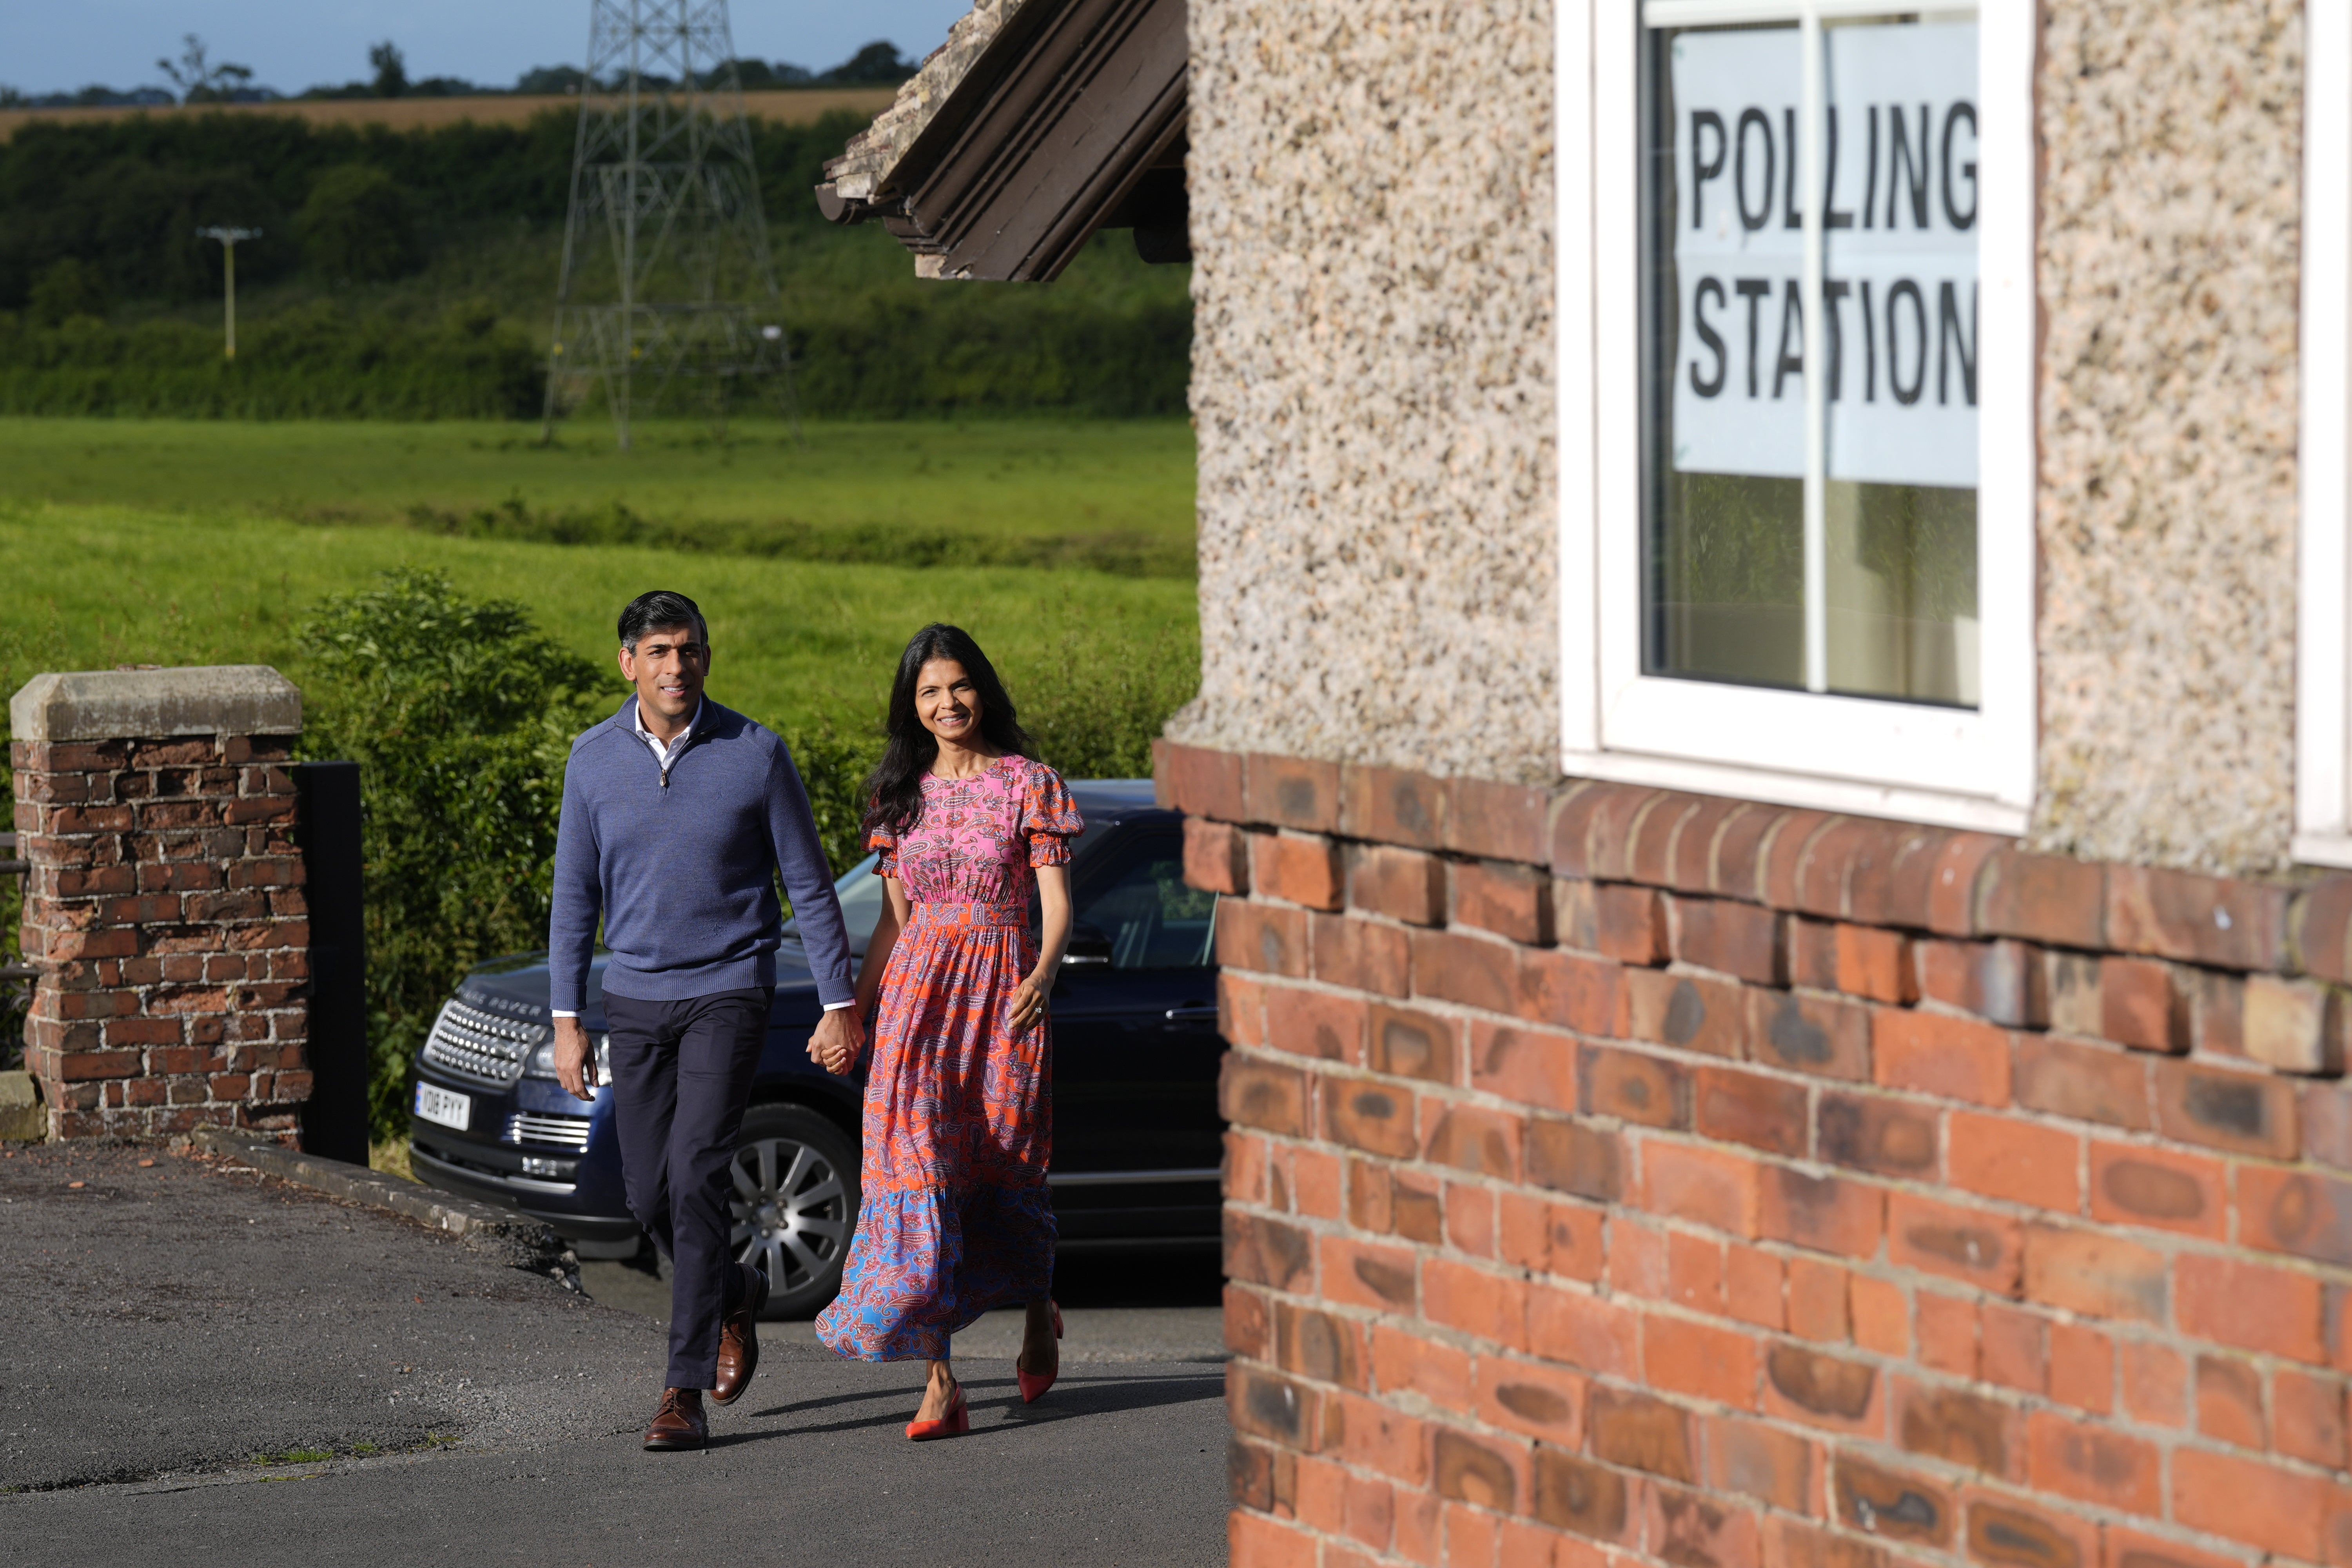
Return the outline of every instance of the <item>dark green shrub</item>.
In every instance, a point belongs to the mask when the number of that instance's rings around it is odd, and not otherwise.
[[[62,258],[100,267],[118,313],[136,319],[142,304],[219,299],[220,247],[194,237],[200,223],[263,228],[237,251],[240,289],[284,276],[306,254],[308,280],[240,300],[241,351],[234,373],[219,364],[217,336],[76,339],[98,357],[65,356],[43,331],[0,335],[0,412],[283,417],[466,417],[540,412],[541,364],[523,338],[545,331],[561,243],[577,113],[557,110],[522,126],[458,125],[423,131],[308,125],[290,117],[203,115],[68,126],[37,121],[0,145],[0,312],[25,307],[35,281]],[[1183,269],[1143,267],[1124,231],[1102,234],[1069,274],[1051,287],[953,288],[916,280],[908,255],[877,226],[842,230],[821,220],[809,192],[862,120],[844,112],[808,125],[751,124],[803,414],[841,419],[1042,412],[1102,417],[1183,413],[1192,318]],[[348,353],[313,342],[300,355],[301,372],[256,363],[260,341],[320,285],[417,270],[424,275],[365,295],[367,316],[337,318]],[[453,289],[491,294],[504,328],[429,328]],[[777,389],[764,383],[739,389],[740,411],[772,411]],[[705,388],[681,384],[667,411],[699,416]],[[286,323],[289,341],[315,333],[316,313]]]
[[[313,667],[323,678],[310,691],[311,720],[301,744],[306,756],[357,760],[362,768],[373,1136],[392,1137],[405,1127],[412,1056],[459,975],[484,958],[545,945],[555,831],[569,742],[603,711],[605,683],[597,668],[539,631],[518,603],[467,600],[437,574],[406,571],[386,574],[375,589],[323,601],[305,627]]]
[[[77,317],[104,317],[107,308],[105,279],[98,267],[73,258],[63,258],[49,266],[34,283],[27,303],[27,315],[37,324],[53,327]]]
[[[811,802],[813,816],[833,871],[839,876],[865,857],[862,784],[880,759],[882,749],[881,726],[877,719],[845,728],[836,721],[826,720],[782,732]]]
[[[1152,773],[1151,745],[1176,710],[1196,694],[1200,656],[1189,639],[1170,634],[1146,643],[1124,635],[1125,628],[1111,621],[1065,637],[1059,649],[1033,668],[1008,670],[1007,679],[1043,760],[1069,778],[1148,778]]]
[[[541,363],[520,328],[499,322],[476,305],[459,305],[436,325],[420,326],[378,315],[355,315],[315,302],[242,323],[239,359],[225,363],[218,327],[160,319],[123,326],[77,316],[52,329],[28,328],[0,319],[0,414],[159,416],[266,418],[313,417],[475,418],[524,417],[540,411]]]
[[[68,144],[80,157],[61,158],[55,165],[24,165],[5,158],[16,149],[0,145],[0,304],[26,299],[33,283],[62,258],[72,258],[102,269],[110,299],[181,300],[218,295],[221,278],[220,247],[195,231],[215,225],[262,229],[262,237],[239,247],[240,283],[262,283],[282,272],[295,247],[285,232],[284,209],[246,167],[224,163],[166,169],[130,156],[96,157],[103,147]]]
[[[380,282],[406,275],[424,264],[413,204],[399,184],[385,171],[364,163],[348,163],[328,169],[319,175],[293,224],[307,264],[330,279]]]

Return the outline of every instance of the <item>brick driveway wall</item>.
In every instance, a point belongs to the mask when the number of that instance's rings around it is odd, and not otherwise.
[[[288,735],[197,735],[96,742],[14,742],[17,842],[32,867],[20,934],[25,958],[41,972],[26,1029],[25,1061],[41,1088],[49,1136],[158,1136],[205,1125],[246,1127],[290,1136],[312,1083],[307,1055],[309,931]]]
[[[2249,882],[2030,854],[2000,838],[1609,784],[1538,789],[1163,745],[1161,799],[1186,813],[1189,879],[1218,893],[1224,1079],[1234,1562],[1242,1564],[1860,1568],[1965,1562],[2007,1568],[2216,1568],[2261,1561],[2352,1564],[2345,1374],[2352,1370],[2352,1100],[2342,1082],[2352,878]]]

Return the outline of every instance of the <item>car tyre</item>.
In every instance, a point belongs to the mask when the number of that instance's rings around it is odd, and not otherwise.
[[[856,1142],[822,1113],[799,1104],[754,1105],[746,1112],[730,1168],[730,1253],[738,1261],[767,1271],[772,1289],[764,1319],[807,1317],[829,1302],[837,1292],[859,1205],[858,1152]]]

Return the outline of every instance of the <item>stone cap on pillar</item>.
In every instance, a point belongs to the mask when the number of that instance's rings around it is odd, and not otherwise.
[[[9,707],[12,739],[21,742],[68,742],[204,735],[272,735],[301,732],[300,689],[268,666],[222,666],[39,674],[15,693]]]

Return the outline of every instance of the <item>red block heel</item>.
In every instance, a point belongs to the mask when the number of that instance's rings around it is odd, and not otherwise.
[[[1055,1372],[1040,1374],[1033,1373],[1020,1368],[1016,1363],[1016,1378],[1024,1404],[1033,1404],[1051,1388],[1058,1377],[1058,1363]],[[1063,1338],[1063,1324],[1057,1303],[1049,1302],[1055,1336],[1057,1342]]]
[[[920,1441],[966,1434],[970,1426],[968,1407],[962,1386],[959,1384],[951,1396],[945,1414],[939,1419],[910,1421],[906,1429],[906,1436],[909,1441]]]

